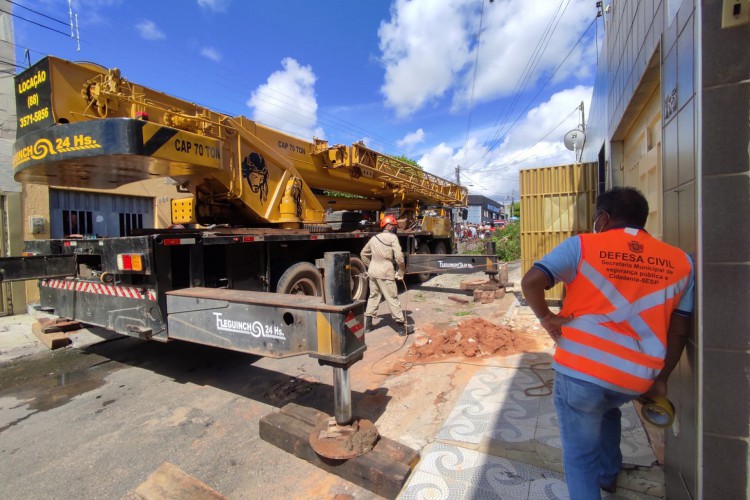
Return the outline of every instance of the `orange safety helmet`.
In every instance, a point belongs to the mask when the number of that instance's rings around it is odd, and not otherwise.
[[[396,217],[393,215],[386,215],[385,217],[380,220],[380,228],[384,228],[386,225],[390,224],[396,226],[398,225]]]

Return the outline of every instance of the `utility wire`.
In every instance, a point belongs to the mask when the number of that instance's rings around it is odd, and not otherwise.
[[[480,0],[481,4],[480,17],[476,40],[476,50],[470,98],[470,103],[468,112],[467,127],[464,145],[464,157],[463,162],[465,165],[468,152],[467,147],[471,125],[471,120],[474,103],[476,79],[478,66],[480,48],[481,46],[481,36],[483,20],[484,0]]]
[[[525,90],[527,84],[531,81],[531,76],[539,61],[549,45],[549,43],[571,0],[567,0],[564,7],[562,1],[558,7],[558,12],[562,7],[562,12],[557,16],[553,16],[552,23],[547,35],[542,38],[537,48],[539,49],[534,61],[533,65],[526,75],[526,80],[523,86]],[[507,118],[501,127],[499,127],[493,139],[487,149],[485,155],[495,148],[504,138],[513,125],[510,126],[500,135],[503,128],[507,122]],[[523,92],[523,88],[522,91],[517,93],[506,116],[509,117],[515,108],[515,106],[519,101]]]
[[[498,132],[494,135],[492,140],[484,142],[493,142],[502,128],[506,124],[518,101],[528,85],[532,74],[542,54],[540,50],[544,40],[546,39],[565,0],[561,0],[553,15],[548,22],[543,32],[525,66],[513,90],[513,99],[504,114],[499,114],[492,128],[497,128]],[[480,159],[480,161],[486,156],[486,152]],[[502,115],[502,124],[499,126],[500,121]]]
[[[316,110],[319,115],[327,115],[325,119],[321,116],[320,122],[344,133],[355,137],[359,134],[364,134],[394,146],[389,139],[373,134],[362,128],[339,118],[332,114]],[[265,102],[280,109],[286,109],[293,112],[306,106],[299,103],[294,104],[286,102],[282,99],[270,94],[275,93],[285,98],[292,99],[291,97],[281,92],[266,87],[256,95],[262,95],[261,101]],[[69,35],[48,26],[43,25],[14,14],[7,13],[23,20],[68,37]],[[12,3],[56,22],[67,26],[67,23],[32,9],[27,8],[9,0]],[[472,107],[474,98],[474,86],[476,79],[477,64],[475,62],[475,74],[474,83],[472,87]],[[306,126],[308,125],[296,122],[284,117],[289,122],[299,126]],[[483,3],[480,18],[480,34],[481,32],[483,13]],[[227,88],[240,92],[236,87],[231,87],[227,85],[222,85]],[[266,111],[269,116],[280,118],[280,116]],[[470,128],[470,121],[467,127],[467,141]],[[399,150],[405,153],[406,152],[397,145],[394,149]],[[478,62],[479,45],[478,45],[476,57]],[[218,109],[214,106],[204,106],[211,109]],[[183,48],[177,47],[182,52],[188,53]],[[43,54],[42,52],[31,49],[35,53]],[[233,115],[237,113],[228,113],[218,110],[226,114]],[[288,130],[281,130],[288,133],[293,133]],[[268,100],[278,101],[278,104]],[[15,65],[20,68],[23,66]],[[341,124],[335,123],[340,121]],[[221,80],[225,82],[228,80]]]
[[[398,146],[388,138],[373,133],[352,123],[342,119],[331,113],[316,109],[315,113],[318,118],[319,125],[323,125],[358,140],[368,136],[386,145],[391,149],[406,156],[408,152]],[[257,93],[261,101],[278,108],[284,109],[300,116],[307,116],[299,112],[300,108],[314,111],[311,107],[295,101],[293,103],[293,98],[277,90],[265,87],[262,91]],[[69,37],[69,35],[53,28],[10,13],[9,14],[49,30]],[[307,124],[293,121],[274,113],[265,111],[265,115],[276,118],[283,118],[290,123],[307,129]],[[37,14],[67,26],[66,22],[32,9],[27,9]],[[239,93],[241,92],[237,86],[226,85],[227,79],[221,79],[219,85]],[[223,111],[214,106],[200,104],[205,107],[232,116],[240,113]],[[296,132],[276,126],[273,128],[296,136]],[[236,79],[236,72],[222,65],[218,66],[227,71]],[[174,47],[180,52],[187,54],[183,47],[179,47],[169,44]],[[191,99],[172,94],[179,98],[191,102],[195,102]],[[142,65],[143,59],[132,59]],[[282,97],[277,97],[272,94],[277,94]],[[248,99],[243,94],[243,100]],[[308,141],[313,138],[303,138]],[[40,54],[45,53],[34,50]],[[18,4],[9,0],[16,5]]]
[[[9,3],[21,8],[29,11],[46,18],[61,24],[67,27],[69,26],[69,23],[55,18],[43,13],[30,8],[20,4],[12,0],[7,0]],[[68,36],[70,35],[65,35]]]
[[[16,67],[17,68],[25,69],[25,67],[14,62],[9,61],[4,59],[0,59],[0,63]]]
[[[502,169],[505,167],[520,163],[529,160],[535,160],[558,155],[556,152],[555,154],[542,157],[537,156],[533,154],[529,157],[518,160],[514,159],[503,163],[491,165],[474,169],[465,169],[469,172],[478,173],[486,172],[491,170],[494,171]],[[581,108],[578,106],[558,124],[547,132],[543,137],[538,140],[531,146],[525,149],[527,151],[532,149],[560,127],[575,113]]]
[[[552,80],[557,72],[567,60],[593,26],[596,21],[596,17],[589,25],[578,40],[565,57],[555,69],[545,83],[539,88],[537,92],[532,98],[524,110],[520,112],[516,119],[511,123],[504,135],[497,140],[501,141],[513,127],[529,109],[534,103],[536,99]],[[485,155],[468,167],[470,167],[482,160],[491,149],[487,149]],[[496,141],[495,146],[499,143]]]
[[[571,113],[564,118],[564,119],[551,129],[541,138],[532,145],[525,149],[525,151],[531,150],[545,139],[552,133],[558,129],[575,113],[580,110],[580,106],[576,106]],[[497,164],[484,169],[480,168],[473,171],[480,172],[490,169],[495,170],[507,166],[520,163],[528,160],[539,159],[542,158],[536,158],[533,153],[530,157],[509,161],[505,163]]]
[[[4,10],[0,9],[0,12],[2,12],[19,19],[30,23],[46,29],[60,34],[66,37],[66,38],[70,38],[69,34],[63,32],[56,29],[37,22],[31,20]]]

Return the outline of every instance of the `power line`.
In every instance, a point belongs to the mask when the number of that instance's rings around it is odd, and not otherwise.
[[[534,103],[536,99],[551,81],[555,75],[577,47],[589,31],[596,21],[596,17],[582,34],[574,46],[573,46],[565,57],[555,69],[545,83],[539,88],[537,92],[532,98],[524,109],[511,124],[503,135],[498,141],[502,140],[513,127],[515,125]],[[477,160],[477,162],[482,160],[498,143],[497,141],[494,147],[488,148],[483,156]],[[474,165],[473,164],[468,166],[470,167]]]
[[[522,94],[525,90],[529,83],[531,75],[536,67],[541,57],[542,53],[540,50],[544,40],[546,39],[554,22],[565,0],[561,0],[553,15],[548,22],[546,26],[522,72],[513,90],[513,99],[510,105],[506,109],[505,114],[499,114],[492,128],[497,127],[497,131],[493,137],[489,142],[492,143],[497,137],[509,118]],[[503,116],[501,125],[499,126],[501,116]]]
[[[475,61],[472,82],[471,88],[470,103],[468,113],[466,135],[464,145],[464,156],[463,163],[466,163],[468,141],[471,124],[471,120],[474,103],[475,93],[475,87],[481,42],[480,37],[481,37],[483,18],[484,0],[480,0],[481,5],[479,25],[477,35]]]
[[[5,11],[0,8],[0,11],[7,14],[11,16],[38,26],[46,29],[60,34],[68,38],[70,37],[68,33],[62,32],[56,29],[45,25],[31,20],[10,12]]]
[[[316,109],[315,112],[318,117],[318,123],[348,135],[355,136],[363,133],[387,144],[393,145],[392,140],[370,132],[363,128],[341,119],[333,114]],[[261,100],[281,110],[296,112],[297,115],[303,115],[299,112],[299,108],[313,110],[301,103],[289,102],[293,98],[275,89],[265,87],[257,94],[262,96]],[[240,94],[239,86],[235,84],[237,76],[236,72],[227,68],[226,66],[219,65],[222,70],[231,71],[233,78],[224,79],[212,87],[220,86],[229,89]],[[192,57],[189,52],[182,47],[177,47],[180,55],[178,58],[182,59],[184,54]],[[68,35],[47,26],[40,25],[42,27],[61,34],[68,37]],[[60,20],[38,13],[54,21],[62,24],[66,24]],[[301,126],[307,125],[291,120],[287,120],[291,123]],[[14,16],[32,23],[39,25],[38,23],[25,19],[19,16]],[[395,145],[394,150],[407,152],[401,148]],[[279,114],[269,113],[269,116],[280,117]],[[217,106],[205,106],[212,109],[217,109]],[[481,33],[482,20],[480,17],[480,31]],[[467,135],[470,128],[470,122],[467,128]],[[477,48],[477,61],[478,59],[479,45]],[[472,103],[474,93],[472,88]],[[291,133],[288,129],[282,131]],[[141,64],[145,61],[137,60]],[[110,40],[104,40],[111,44]],[[122,45],[115,45],[119,48]],[[34,52],[43,53],[38,51],[34,50]]]
[[[25,69],[25,67],[14,62],[8,61],[4,59],[0,59],[0,63],[5,64],[16,67],[17,68]]]
[[[292,102],[293,98],[277,90],[266,87],[255,95],[265,95],[260,101],[291,112],[300,116],[307,116],[299,112],[300,107],[315,112],[319,123],[358,140],[364,135],[369,136],[405,156],[408,152],[395,144],[392,140],[369,131],[334,115],[318,109],[314,110],[310,107],[296,101]],[[11,14],[20,19],[27,21],[44,28],[68,37],[69,35],[48,26]],[[38,11],[27,9],[37,14],[67,26],[67,23]],[[239,93],[239,88],[235,86],[226,84],[227,79],[221,79],[219,85]],[[223,70],[236,77],[236,72],[224,66],[217,63]],[[229,115],[233,115],[237,113],[223,111],[214,106],[204,106]],[[168,44],[184,54],[190,54],[182,47]],[[270,117],[283,118],[277,114],[264,112]],[[295,125],[307,128],[305,124],[288,120]],[[279,128],[275,126],[274,128],[295,135],[292,131]],[[274,97],[273,93],[285,98]],[[189,98],[179,98],[192,102]],[[9,0],[13,4],[25,7]],[[279,103],[270,101],[270,98]],[[137,62],[143,63],[142,59]],[[34,51],[42,54],[42,52]]]
[[[537,141],[531,146],[525,149],[528,151],[532,149],[540,143],[561,126],[575,113],[580,109],[578,105],[576,108],[559,123],[551,129],[541,138]],[[525,158],[519,159],[519,160],[497,165],[493,165],[493,168],[500,168],[506,165],[510,165],[520,163],[528,160],[535,159],[542,159],[540,158],[536,158],[532,153],[532,156]]]
[[[61,24],[67,27],[70,23],[55,18],[35,10],[20,4],[12,0],[7,0],[9,3],[21,8],[29,11],[46,18]]]
[[[364,134],[390,146],[391,149],[406,155],[407,151],[395,145],[391,140],[341,119],[332,114],[322,111],[317,111],[318,123],[322,125],[359,140]],[[257,94],[262,96],[260,100],[280,109],[290,111],[299,116],[306,116],[299,112],[300,108],[310,108],[298,102],[293,103],[272,95],[274,93],[284,97],[293,98],[273,89],[266,88]],[[174,96],[189,102],[193,102],[210,109],[232,116],[240,113],[227,111],[213,105],[208,105],[197,102],[192,99],[183,97],[172,93]],[[222,79],[214,86],[220,86],[239,93],[238,86],[226,84],[227,79]],[[294,135],[298,133],[275,125],[274,129]],[[303,127],[307,127],[307,125],[286,118],[287,122]],[[265,110],[265,115],[280,118],[284,118],[279,115]],[[46,55],[45,53],[32,49],[35,53]],[[17,44],[11,44],[17,47],[23,47]],[[181,52],[185,53],[184,49],[179,48]],[[247,96],[243,96],[244,101]],[[131,60],[136,60],[130,57]]]
[[[561,62],[555,69],[546,82],[542,85],[526,107],[518,116],[508,129],[508,131],[516,124],[521,117],[531,106],[535,102],[536,98],[540,95],[543,89],[550,83],[554,76],[557,72],[567,60],[568,58],[580,43],[586,34],[590,31],[591,27],[596,21],[596,19],[594,19],[581,36],[565,57]],[[503,139],[507,135],[507,131],[503,136]]]
[[[530,81],[534,70],[547,48],[552,37],[571,0],[567,0],[563,9],[563,4],[564,0],[562,0],[555,14],[548,25],[546,30],[535,49],[536,53],[532,55],[533,63],[526,74],[523,89],[516,94],[502,126],[499,127],[493,139],[488,147],[487,152],[495,148],[504,138],[512,127],[510,126],[500,135],[501,132],[512,112],[518,102],[523,91]],[[561,12],[558,17],[557,12]],[[562,7],[562,12],[559,11]]]

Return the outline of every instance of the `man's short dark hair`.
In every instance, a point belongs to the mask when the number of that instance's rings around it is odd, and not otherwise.
[[[631,187],[616,187],[599,195],[596,200],[596,212],[606,212],[615,222],[641,227],[645,226],[649,212],[648,202],[644,196],[638,189]]]

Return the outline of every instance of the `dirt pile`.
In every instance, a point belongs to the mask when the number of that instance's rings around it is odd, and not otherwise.
[[[455,327],[442,332],[436,331],[427,333],[425,338],[419,339],[410,347],[407,357],[419,361],[425,361],[455,357],[480,358],[496,355],[504,356],[532,350],[537,346],[537,341],[526,332],[495,324],[480,318],[472,318],[464,321]]]

